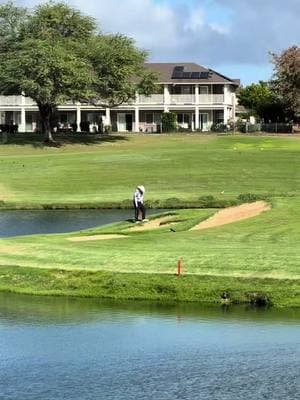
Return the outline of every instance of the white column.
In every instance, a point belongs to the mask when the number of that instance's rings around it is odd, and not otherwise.
[[[199,129],[199,107],[195,107],[195,128],[196,130]]]
[[[198,106],[199,102],[199,84],[196,84],[195,87],[195,102]]]
[[[165,84],[164,87],[164,111],[167,112],[169,111],[169,107],[168,107],[170,104],[170,95],[169,88],[167,84]]]
[[[26,94],[22,93],[21,100],[21,122],[19,127],[18,128],[19,132],[25,132],[26,130],[26,120],[25,103],[25,95]]]
[[[139,108],[137,107],[135,107],[135,132],[139,132]]]
[[[232,117],[235,122],[236,119],[236,94],[234,93],[232,93]]]
[[[224,85],[224,103],[226,104],[230,104],[231,102],[230,90],[229,85]]]
[[[76,120],[77,128],[77,132],[81,132],[80,124],[81,122],[81,111],[80,104],[77,104],[76,109]]]
[[[110,110],[110,108],[106,108],[106,125],[111,125]]]
[[[19,127],[18,128],[19,132],[25,132],[26,130],[26,116],[25,109],[23,106],[21,109],[21,123]]]
[[[228,117],[229,119],[228,113],[228,109],[226,105],[224,108],[224,124],[227,124],[228,122]]]

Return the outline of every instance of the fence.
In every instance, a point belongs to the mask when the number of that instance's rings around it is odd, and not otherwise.
[[[239,130],[244,133],[262,132],[275,133],[292,133],[293,131],[293,125],[290,123],[262,123],[252,124],[246,123],[239,126]]]
[[[288,123],[269,123],[267,124],[261,124],[261,131],[265,132],[276,133],[292,133],[293,131],[293,125]]]

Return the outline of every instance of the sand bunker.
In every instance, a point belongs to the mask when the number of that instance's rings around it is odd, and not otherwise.
[[[173,219],[177,217],[176,216],[168,215],[169,216],[165,216],[158,218],[154,219],[150,221],[142,223],[128,229],[127,230],[131,232],[138,232],[143,231],[156,229],[164,227],[167,227],[177,222]]]
[[[123,238],[127,238],[129,236],[124,235],[112,234],[104,234],[102,235],[94,235],[88,236],[72,237],[67,239],[70,241],[76,242],[89,241],[106,240],[119,239]]]
[[[265,211],[267,211],[271,209],[270,205],[263,201],[258,201],[253,203],[246,203],[239,206],[231,207],[222,210],[218,212],[214,215],[206,220],[201,222],[189,230],[201,230],[219,226],[231,223],[250,218],[254,217]]]

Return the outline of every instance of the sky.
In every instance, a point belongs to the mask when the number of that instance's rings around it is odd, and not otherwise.
[[[260,80],[268,80],[272,74],[272,66],[270,52],[279,53],[288,47],[300,44],[300,0],[146,0],[67,0],[66,3],[77,8],[83,12],[96,18],[102,31],[106,33],[122,33],[134,39],[138,47],[149,51],[149,62],[194,62],[217,71],[231,78],[239,78],[244,86]],[[16,0],[15,4],[31,7],[42,2],[33,0]]]

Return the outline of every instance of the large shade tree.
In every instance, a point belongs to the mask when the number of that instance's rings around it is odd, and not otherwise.
[[[272,88],[276,94],[280,97],[285,105],[287,111],[293,116],[300,119],[300,47],[295,45],[286,49],[280,54],[272,54],[272,59],[274,66],[274,74],[272,84]]]
[[[156,77],[144,68],[144,63],[148,53],[137,49],[131,38],[118,34],[105,35],[98,31],[95,20],[64,3],[50,3],[42,4],[31,10],[16,6],[11,2],[0,6],[0,93],[6,95],[18,94],[30,97],[37,103],[40,113],[43,130],[48,141],[52,141],[51,122],[53,116],[58,105],[70,101],[83,101],[107,107],[113,107],[134,98],[136,93],[150,94],[154,87]]]

